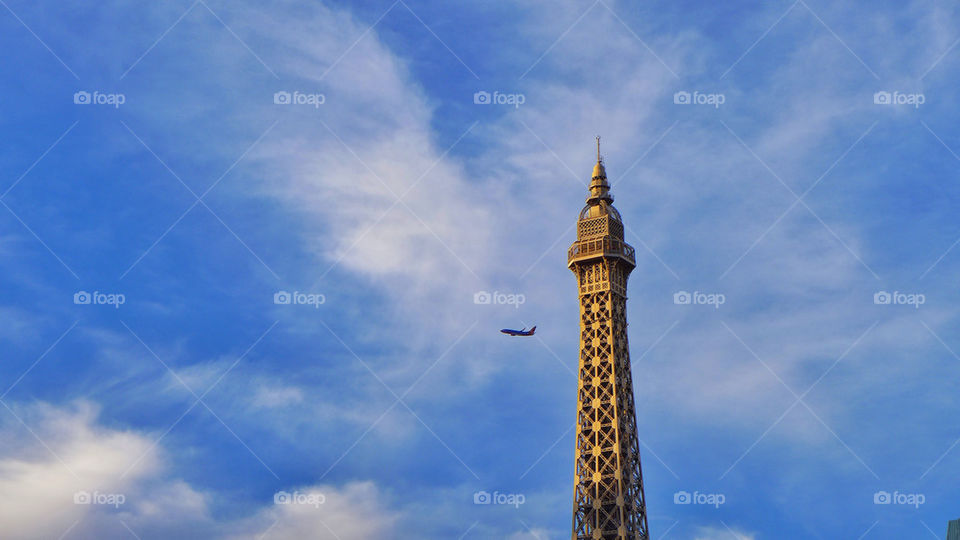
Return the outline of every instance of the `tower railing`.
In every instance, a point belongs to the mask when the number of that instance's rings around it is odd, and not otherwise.
[[[580,259],[597,255],[606,256],[620,256],[635,266],[635,251],[633,247],[621,240],[606,236],[594,239],[578,241],[571,246],[568,251],[568,264]]]

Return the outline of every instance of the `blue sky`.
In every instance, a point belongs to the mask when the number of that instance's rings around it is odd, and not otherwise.
[[[958,300],[960,139],[955,94],[960,58],[960,12],[948,2],[624,2],[615,0],[540,2],[274,2],[174,1],[154,4],[0,1],[0,129],[5,137],[0,152],[0,344],[0,523],[11,538],[565,538],[570,526],[577,348],[577,293],[565,259],[593,163],[595,135],[602,135],[606,167],[638,261],[629,286],[628,317],[644,475],[652,539],[943,538],[947,520],[960,517],[955,479],[960,472]],[[480,491],[522,496],[523,505],[474,504]],[[481,291],[523,296],[520,305],[473,302]],[[535,325],[534,339],[507,339],[498,328]],[[683,291],[724,301],[719,305],[674,302]],[[478,91],[523,104],[474,103]],[[722,500],[723,504],[678,504],[685,494]],[[274,303],[281,291],[300,293],[301,303]],[[295,494],[295,504],[274,504],[277,493]]]

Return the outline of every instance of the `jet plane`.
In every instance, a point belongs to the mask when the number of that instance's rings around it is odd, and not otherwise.
[[[506,329],[502,329],[501,333],[511,336],[533,336],[536,330],[536,326],[533,326],[529,331],[525,329],[520,330]]]

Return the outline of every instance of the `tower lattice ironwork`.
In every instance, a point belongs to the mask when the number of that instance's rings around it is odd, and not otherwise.
[[[624,225],[614,205],[599,148],[599,136],[597,142],[597,163],[594,167],[586,205],[579,215],[576,240],[568,251],[568,267],[577,275],[580,309],[580,347],[572,540],[603,539],[649,540],[639,451],[632,380],[626,329],[626,293],[628,276],[635,266],[634,249],[624,241]]]

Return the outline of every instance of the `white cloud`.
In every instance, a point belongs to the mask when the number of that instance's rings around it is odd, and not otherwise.
[[[535,528],[524,531],[516,532],[507,537],[510,540],[547,540],[550,536],[549,531],[541,528]]]
[[[266,408],[274,408],[297,404],[303,402],[303,393],[300,388],[289,386],[284,387],[278,386],[265,386],[258,388],[252,402],[253,407]]]
[[[29,428],[22,425],[7,411],[2,427],[6,440],[17,441],[15,445],[4,447],[0,456],[0,495],[6,503],[0,507],[0,520],[4,525],[4,533],[12,538],[59,537],[70,528],[80,531],[117,518],[121,514],[135,522],[142,514],[169,513],[173,508],[203,515],[204,500],[190,489],[178,484],[165,486],[163,490],[176,489],[177,497],[142,502],[154,493],[142,491],[143,483],[154,477],[161,468],[161,461],[149,438],[137,433],[107,429],[96,425],[97,407],[81,401],[70,408],[61,409],[46,405],[12,408]],[[88,493],[121,494],[127,501],[118,508],[96,505],[79,505],[74,503],[74,494],[82,491]]]
[[[305,500],[316,501],[323,500],[322,504],[279,504],[264,510],[242,526],[249,531],[229,537],[236,540],[257,538],[283,540],[293,540],[304,538],[351,540],[361,540],[393,537],[395,525],[399,517],[398,513],[387,506],[378,488],[372,482],[354,482],[339,488],[328,486],[315,486],[294,490]]]
[[[143,538],[167,538],[296,539],[308,537],[355,540],[387,537],[401,514],[389,506],[372,482],[354,482],[341,487],[330,485],[289,488],[285,490],[324,497],[319,507],[298,504],[274,505],[272,500],[264,500],[251,518],[219,519],[210,514],[211,496],[172,476],[163,458],[163,446],[154,446],[152,437],[144,434],[107,428],[97,423],[98,409],[90,403],[80,402],[66,409],[43,405],[13,408],[38,438],[8,414],[0,428],[2,440],[10,442],[0,449],[0,497],[6,502],[0,507],[5,539],[58,538],[69,530],[74,537],[120,537],[128,534],[127,528]],[[80,492],[123,497],[120,505],[75,504],[74,495]]]
[[[703,526],[697,528],[697,533],[693,540],[729,540],[732,538],[739,540],[755,540],[756,536],[752,533],[746,533],[739,529],[727,527],[721,527]]]

